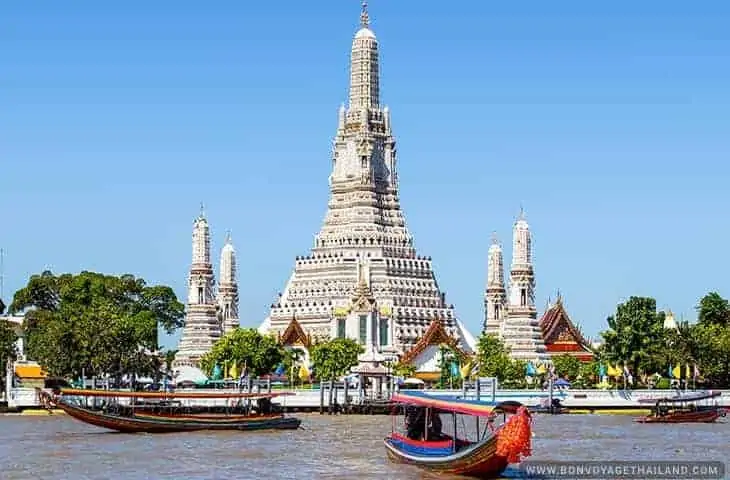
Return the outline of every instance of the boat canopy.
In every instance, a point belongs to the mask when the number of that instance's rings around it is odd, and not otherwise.
[[[397,404],[411,405],[430,408],[434,408],[443,411],[483,417],[490,416],[495,407],[476,400],[467,400],[454,397],[436,397],[423,392],[413,391],[409,391],[406,393],[400,393],[392,395],[391,402]]]
[[[663,402],[670,403],[679,402],[698,401],[721,396],[723,392],[717,391],[705,391],[686,394],[681,394],[670,397],[652,398],[643,398],[639,399],[639,403],[650,403]]]
[[[264,393],[215,393],[193,392],[137,392],[117,390],[96,390],[74,389],[61,389],[61,396],[111,397],[138,398],[175,399],[222,399],[245,398],[250,399],[271,398],[294,395],[290,392]]]

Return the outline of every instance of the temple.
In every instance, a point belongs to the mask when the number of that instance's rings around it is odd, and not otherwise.
[[[499,336],[510,350],[513,358],[529,361],[542,362],[549,361],[538,319],[535,303],[535,277],[532,259],[532,237],[523,209],[513,227],[513,237],[512,258],[509,281],[509,291],[505,288],[504,279],[502,249],[495,237],[489,250],[487,281],[484,300],[485,312],[484,331]]]
[[[396,145],[390,111],[380,103],[380,79],[378,42],[370,25],[367,4],[363,3],[360,26],[352,43],[350,70],[349,105],[339,107],[337,128],[333,143],[332,168],[329,178],[330,198],[324,221],[309,255],[296,258],[294,269],[283,291],[272,305],[269,315],[260,327],[261,332],[274,332],[291,342],[294,337],[304,344],[303,338],[354,338],[367,349],[360,362],[393,361],[416,346],[437,319],[444,333],[460,348],[471,351],[475,346],[437,283],[430,258],[417,254],[400,205]]]
[[[562,297],[559,293],[556,302],[548,307],[540,320],[540,328],[542,332],[547,351],[551,357],[567,354],[575,357],[582,362],[591,362],[594,358],[594,354],[591,348],[590,342],[585,338],[579,328],[570,319],[564,306]]]
[[[222,250],[221,254],[219,275],[218,300],[218,304],[222,334],[225,334],[240,326],[240,322],[238,314],[238,286],[236,277],[237,271],[236,257],[230,233],[228,233],[225,244]]]
[[[215,277],[210,252],[210,232],[208,223],[201,205],[201,214],[194,220],[192,239],[192,260],[188,280],[188,295],[185,322],[174,364],[175,368],[186,366],[197,367],[201,357],[210,351],[214,343],[225,333],[238,326],[238,290],[236,280],[236,270],[235,253],[229,235],[221,254],[220,289],[217,295],[215,289]]]

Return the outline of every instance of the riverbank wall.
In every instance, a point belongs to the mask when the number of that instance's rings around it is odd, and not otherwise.
[[[657,399],[676,395],[675,390],[642,389],[640,390],[553,390],[552,397],[560,400],[561,404],[575,413],[580,413],[634,411],[646,409],[650,404],[639,401],[643,399]],[[290,412],[319,412],[323,408],[328,411],[329,393],[326,389],[322,395],[317,385],[312,388],[296,389],[291,391],[292,395],[279,397],[272,400]],[[549,392],[542,390],[497,390],[494,395],[482,393],[480,400],[487,402],[517,401],[528,406],[536,406],[546,401],[549,397]],[[15,388],[12,392],[6,411],[13,412],[42,409],[35,389]],[[333,404],[341,406],[359,406],[368,403],[368,399],[361,397],[357,391],[349,390],[345,399],[345,390],[336,388],[333,392]],[[463,396],[463,390],[426,390],[429,395],[448,397]],[[730,390],[721,390],[722,395],[717,398],[718,405],[730,409]],[[369,409],[365,408],[357,408],[353,411],[369,412],[382,411],[382,408]],[[220,393],[220,390],[196,390],[200,392]],[[466,398],[475,399],[473,391],[467,393]],[[385,401],[371,403],[382,407]]]

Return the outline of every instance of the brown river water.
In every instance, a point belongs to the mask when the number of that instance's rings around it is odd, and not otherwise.
[[[210,432],[155,435],[133,435],[113,433],[81,423],[63,415],[38,417],[16,416],[0,416],[0,480],[51,479],[96,480],[107,479],[144,480],[213,480],[270,478],[299,479],[380,479],[404,480],[437,478],[414,467],[391,464],[386,457],[382,440],[391,430],[392,420],[386,416],[322,416],[315,414],[303,414],[303,430],[265,433]],[[730,428],[728,424],[643,425],[633,423],[630,415],[539,415],[535,417],[532,460],[603,460],[607,461],[626,460],[724,461],[730,453]],[[504,476],[520,478],[520,471],[509,469]]]

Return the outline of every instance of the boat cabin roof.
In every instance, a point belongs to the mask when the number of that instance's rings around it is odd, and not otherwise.
[[[139,392],[116,390],[97,390],[75,389],[61,389],[61,395],[66,396],[72,396],[130,398],[152,398],[172,400],[173,399],[224,399],[243,398],[252,399],[271,398],[294,395],[290,392],[264,393],[243,393],[245,392],[225,393],[191,392]]]
[[[709,391],[705,392],[698,392],[686,394],[679,394],[671,397],[651,398],[645,398],[639,399],[639,403],[655,403],[659,402],[668,403],[698,401],[721,396],[723,392],[715,391]]]
[[[392,396],[391,402],[397,404],[418,406],[428,408],[432,408],[447,412],[458,413],[474,416],[489,416],[494,409],[494,407],[479,401],[462,399],[455,397],[450,397],[432,396],[426,393],[418,391],[409,391],[406,393],[397,393]]]

